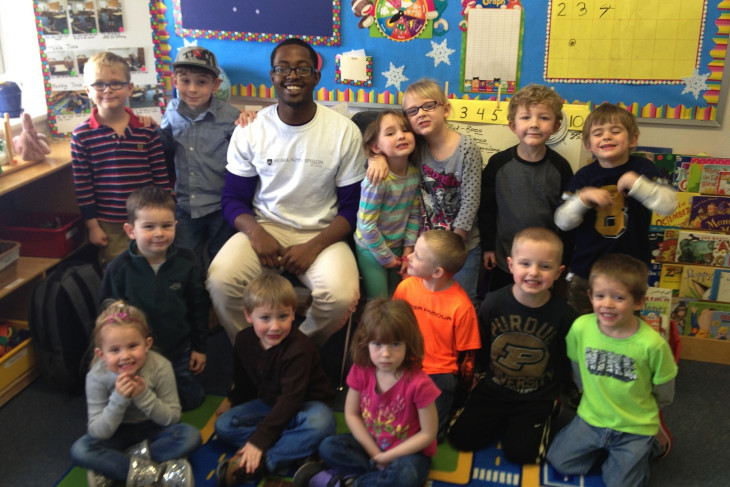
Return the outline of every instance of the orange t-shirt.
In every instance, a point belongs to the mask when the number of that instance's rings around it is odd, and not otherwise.
[[[461,286],[455,282],[445,290],[433,292],[425,287],[421,278],[412,276],[403,280],[396,289],[393,298],[408,301],[417,319],[424,341],[424,352],[423,369],[427,374],[458,373],[457,359],[459,352],[480,349],[481,343],[476,312],[470,299]]]

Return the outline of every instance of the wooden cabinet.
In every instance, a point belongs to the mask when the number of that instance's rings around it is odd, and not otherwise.
[[[21,169],[9,168],[13,170],[0,175],[0,212],[31,212],[78,213],[79,211],[74,193],[69,142],[57,142],[52,144],[52,152],[43,162],[27,165]],[[58,258],[26,257],[21,256],[18,260],[17,271],[17,278],[0,290],[0,320],[14,320],[27,323],[27,308],[31,292],[35,284],[46,276],[46,272],[62,260]],[[21,372],[11,370],[20,362],[19,357],[10,357],[9,353],[5,361],[0,363],[0,379],[6,374],[15,373],[8,385],[0,389],[0,406],[9,400],[39,376],[32,360],[23,356],[25,369]],[[32,354],[32,350],[28,349],[18,352]],[[0,239],[4,238],[0,230]],[[0,380],[1,383],[9,382]]]

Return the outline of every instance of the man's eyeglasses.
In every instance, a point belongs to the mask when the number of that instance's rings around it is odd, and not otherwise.
[[[403,110],[403,113],[409,118],[416,116],[420,110],[427,112],[434,110],[438,106],[443,104],[436,101],[430,101],[425,103],[420,106],[413,107]]]
[[[276,66],[272,67],[271,72],[278,76],[282,76],[285,77],[290,75],[293,70],[297,76],[302,77],[307,77],[312,75],[316,70],[315,68],[308,66],[299,66],[293,68],[289,66]]]
[[[97,91],[104,91],[108,86],[112,90],[116,91],[130,84],[128,83],[130,82],[114,81],[107,83],[98,81],[89,85]]]

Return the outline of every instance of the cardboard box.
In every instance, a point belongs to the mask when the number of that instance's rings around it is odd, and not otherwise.
[[[12,241],[4,241],[0,240],[0,288],[4,287],[15,280],[17,276],[17,265],[20,254],[20,243]]]
[[[0,214],[0,238],[21,242],[21,255],[33,257],[62,258],[83,243],[84,233],[84,225],[80,214],[56,213],[13,213]]]

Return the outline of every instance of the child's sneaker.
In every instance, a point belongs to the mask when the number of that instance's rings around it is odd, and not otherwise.
[[[242,455],[236,455],[229,459],[223,461],[216,467],[216,483],[217,487],[229,487],[243,483],[250,482],[261,479],[266,475],[265,463],[266,455],[262,456],[258,467],[253,473],[247,473],[245,469],[238,466]]]
[[[295,473],[292,479],[292,483],[293,487],[309,487],[311,478],[325,469],[324,463],[316,461],[310,461],[303,464]]]
[[[663,415],[661,410],[659,416],[660,421],[660,425],[656,438],[658,445],[657,451],[655,452],[654,459],[662,459],[666,457],[671,450],[673,441],[670,433],[663,419]]]
[[[346,475],[330,469],[321,471],[312,477],[309,482],[309,487],[343,487],[350,486],[355,480],[355,475]]]
[[[87,470],[87,483],[89,487],[113,487],[115,484],[114,480],[107,477],[97,472],[91,470]]]

